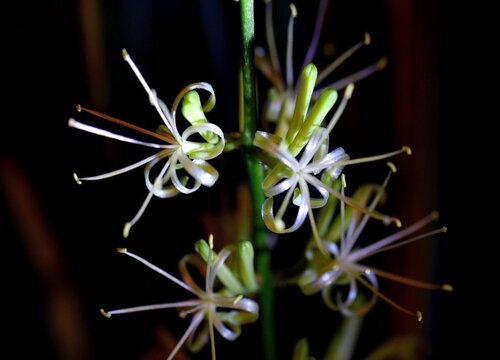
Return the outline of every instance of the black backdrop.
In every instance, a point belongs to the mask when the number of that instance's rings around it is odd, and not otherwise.
[[[231,1],[54,1],[18,2],[7,5],[3,33],[3,117],[1,134],[2,220],[4,323],[8,336],[4,352],[16,354],[15,359],[36,356],[65,359],[90,358],[153,358],[158,326],[174,324],[177,337],[186,324],[172,312],[144,314],[105,320],[97,310],[158,301],[183,293],[113,251],[118,246],[126,246],[175,272],[175,261],[192,249],[193,241],[206,235],[208,218],[193,210],[193,204],[206,203],[209,215],[221,211],[220,193],[234,191],[232,180],[245,177],[236,153],[214,163],[235,168],[212,189],[165,201],[155,199],[127,241],[120,238],[122,224],[135,212],[145,195],[141,171],[79,187],[73,181],[71,173],[92,174],[116,168],[138,154],[136,149],[67,128],[69,116],[94,121],[75,112],[78,102],[154,130],[158,120],[132,73],[121,58],[121,48],[126,47],[167,105],[184,85],[196,81],[209,81],[217,91],[218,102],[211,118],[225,130],[236,130],[237,78],[239,51],[238,4]],[[470,350],[480,354],[488,348],[478,324],[484,314],[476,300],[484,299],[471,272],[483,265],[477,258],[471,259],[470,242],[481,245],[482,237],[469,238],[471,203],[467,168],[455,165],[458,156],[468,162],[467,150],[463,150],[462,118],[468,113],[469,96],[464,83],[472,77],[468,61],[477,40],[462,24],[472,24],[471,15],[438,1],[358,1],[348,2],[332,1],[325,26],[333,35],[325,39],[341,50],[356,42],[367,29],[372,35],[373,45],[349,64],[352,70],[387,53],[390,61],[388,69],[358,84],[355,97],[339,127],[339,137],[333,140],[357,154],[377,153],[407,143],[413,147],[415,157],[397,160],[401,175],[393,183],[394,200],[387,205],[409,223],[436,207],[442,215],[440,222],[451,229],[448,234],[382,259],[389,268],[435,281],[452,283],[456,290],[451,294],[431,294],[396,286],[387,288],[407,305],[426,308],[428,315],[422,325],[382,303],[370,314],[357,356],[362,357],[385,338],[397,334],[422,333],[426,342],[416,358],[445,358]],[[279,332],[280,358],[288,358],[292,344],[300,335],[310,336],[312,353],[320,359],[330,332],[297,314],[293,321],[304,334]],[[299,17],[296,34],[296,55],[306,44],[311,22],[300,18],[313,18],[316,7],[297,2]],[[254,346],[259,327],[244,329],[240,344],[218,344],[222,358],[235,356],[243,346]],[[289,264],[279,254],[286,252],[297,254],[299,247],[280,244],[276,250],[276,263]],[[288,16],[286,4],[279,6],[277,27],[285,29]],[[257,41],[262,41],[262,3],[257,4]],[[298,298],[298,291],[284,290],[277,294],[277,301]],[[307,298],[303,306],[318,307],[320,299]],[[373,166],[373,181],[379,180],[385,171]],[[279,316],[289,316],[295,308],[279,308]],[[333,325],[338,320],[334,314],[326,315]],[[352,169],[352,179],[365,171]],[[471,340],[473,334],[480,334],[479,340]],[[459,181],[462,192],[454,191]],[[278,32],[283,44],[284,31]],[[486,308],[494,300],[485,300]]]

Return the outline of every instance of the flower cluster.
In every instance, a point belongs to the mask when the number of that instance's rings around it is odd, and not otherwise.
[[[252,134],[254,151],[248,151],[250,140],[242,150],[260,166],[262,185],[255,197],[254,208],[262,214],[251,219],[276,234],[291,234],[303,226],[308,218],[312,238],[305,246],[305,266],[293,283],[306,295],[321,293],[326,306],[347,317],[366,314],[380,298],[403,312],[414,315],[421,321],[422,313],[408,310],[380,291],[378,279],[382,278],[421,288],[451,291],[450,284],[436,285],[408,278],[363,264],[367,257],[446,231],[446,227],[415,235],[437,218],[435,211],[413,224],[377,241],[360,246],[359,241],[370,218],[379,220],[386,225],[403,226],[397,218],[382,213],[377,208],[385,196],[387,184],[396,167],[389,162],[389,174],[381,185],[369,184],[361,186],[352,196],[346,196],[344,168],[348,166],[387,159],[403,153],[412,154],[408,145],[386,153],[352,159],[343,147],[330,147],[330,136],[352,97],[356,82],[385,67],[387,62],[385,58],[357,72],[326,86],[320,86],[337,67],[370,41],[369,34],[320,72],[312,62],[317,47],[327,1],[321,0],[312,40],[296,84],[294,80],[293,53],[293,24],[298,12],[292,3],[289,22],[286,58],[286,75],[282,74],[273,31],[272,1],[266,0],[266,26],[269,55],[260,47],[256,53],[256,66],[271,82],[263,112],[264,128]],[[135,216],[124,225],[123,236],[127,237],[132,226],[140,219],[153,196],[167,198],[196,191],[202,186],[213,187],[220,174],[208,161],[243,144],[237,141],[238,135],[228,134],[205,117],[215,105],[215,92],[210,84],[203,82],[188,85],[179,92],[170,109],[149,85],[128,53],[123,49],[123,56],[146,92],[150,103],[156,110],[163,122],[155,132],[81,106],[76,108],[147,136],[156,141],[143,141],[88,125],[74,119],[69,120],[68,126],[112,139],[156,149],[156,153],[126,167],[97,176],[74,177],[77,183],[108,178],[144,166],[144,177],[148,194]],[[140,262],[190,293],[192,297],[185,300],[101,312],[107,317],[128,313],[173,308],[178,310],[181,317],[192,317],[189,325],[167,359],[172,359],[185,344],[195,352],[210,342],[212,360],[216,358],[215,331],[228,341],[239,338],[242,325],[258,321],[260,307],[253,297],[272,284],[268,275],[254,273],[254,245],[245,239],[224,247],[216,254],[212,235],[207,241],[201,240],[195,243],[195,253],[186,254],[179,262],[180,279],[122,247],[118,251]],[[269,249],[256,241],[258,251],[264,253],[257,269],[270,272]],[[307,339],[297,342],[293,358],[308,359]],[[204,287],[197,285],[191,271],[197,269],[205,280]],[[179,109],[186,123],[178,129],[177,113]],[[208,99],[203,103],[200,97],[201,91],[209,93]],[[261,305],[263,315],[269,316],[269,309]],[[362,290],[368,290],[368,296]]]

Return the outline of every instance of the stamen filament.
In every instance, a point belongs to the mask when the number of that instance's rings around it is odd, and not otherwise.
[[[407,146],[403,146],[401,150],[397,150],[392,152],[390,152],[383,154],[366,157],[359,158],[339,161],[336,165],[337,166],[344,166],[357,164],[371,162],[380,160],[388,158],[404,153],[411,155],[411,149]]]
[[[422,315],[421,311],[413,312],[405,308],[398,304],[387,296],[382,293],[368,282],[365,280],[360,276],[359,277],[358,275],[357,280],[375,294],[390,305],[394,307],[402,312],[412,316],[415,316],[419,322],[422,320]]]
[[[429,237],[440,233],[444,233],[448,231],[446,227],[442,227],[442,228],[434,230],[418,236],[412,238],[398,243],[382,247],[382,248],[371,253],[370,256],[382,252],[394,249],[408,244],[414,242],[423,238]]]
[[[201,302],[198,300],[188,300],[186,301],[175,302],[169,303],[155,304],[128,308],[112,310],[113,311],[106,311],[101,308],[101,312],[104,316],[109,318],[113,315],[126,314],[131,313],[148,311],[164,309],[173,308],[184,307],[188,307],[197,305]]]
[[[344,93],[342,100],[329,123],[327,127],[327,131],[329,135],[333,128],[340,118],[343,113],[348,102],[351,97],[354,90],[354,84],[350,83],[347,87]]]
[[[150,136],[166,142],[172,144],[176,144],[175,139],[169,134],[162,135],[148,130],[127,122],[111,116],[104,114],[100,112],[83,107],[81,105],[77,105],[77,111],[81,112],[82,111],[89,113],[95,116],[103,119],[117,124],[131,129]]]
[[[331,257],[330,256],[324,245],[322,240],[320,237],[316,224],[311,206],[308,206],[308,216],[310,220],[311,229],[317,246],[321,253],[327,258]],[[310,197],[309,190],[306,182],[301,180],[299,183],[300,185],[301,195],[307,199],[311,198]]]
[[[129,256],[142,263],[149,268],[170,280],[186,290],[197,296],[201,295],[191,287],[185,283],[175,277],[164,270],[153,264],[141,257],[133,253],[129,252],[125,249],[125,250],[121,249],[119,252]]]
[[[211,350],[212,360],[216,360],[216,354],[215,339],[213,321],[213,311],[211,310],[209,311],[208,312],[209,332],[210,341],[211,345]]]
[[[123,168],[119,169],[104,174],[93,176],[80,178],[75,172],[73,175],[74,178],[77,183],[80,184],[84,181],[93,181],[100,180],[116,176],[132,170],[141,166],[148,163],[157,158],[162,158],[161,153],[150,156],[138,162],[127,166]]]
[[[157,177],[156,178],[153,186],[148,193],[143,203],[134,217],[129,222],[125,223],[123,231],[123,237],[126,238],[128,237],[130,230],[137,222],[142,216],[144,212],[152,198],[155,188],[167,181],[163,178],[168,169],[170,175],[173,170],[175,166],[169,166],[173,163],[174,165],[177,161],[177,158],[174,153],[168,160]],[[168,176],[164,178],[168,178]]]
[[[369,76],[375,72],[381,70],[385,68],[388,62],[387,58],[385,56],[375,63],[363,69],[337,81],[330,84],[317,89],[316,90],[313,95],[314,98],[317,98],[321,92],[327,88],[331,88],[337,90],[342,89],[350,83],[355,83]]]
[[[146,81],[137,67],[125,49],[122,50],[122,55],[124,59],[129,65],[147,93],[148,94],[151,105],[155,107],[160,116],[169,130],[176,139],[180,137],[177,130],[173,124],[173,120],[166,105],[164,107],[166,111],[163,111],[158,100],[156,93],[153,89],[150,88]]]
[[[195,314],[189,326],[170,354],[167,360],[172,360],[176,354],[183,345],[188,338],[195,330],[200,324],[203,320],[204,316],[203,312],[198,312],[200,313]]]
[[[293,186],[291,186],[289,190],[287,192],[284,199],[283,200],[278,212],[277,213],[275,218],[278,220],[280,220],[282,219],[290,201],[294,191],[295,187],[295,185]]]
[[[341,237],[341,249],[345,248],[345,203],[342,201],[340,201],[340,207],[341,227],[340,233]],[[341,190],[341,195],[345,197],[345,189],[346,185],[345,174],[341,174],[341,183],[342,181]]]
[[[368,45],[370,41],[369,40],[370,38],[368,33],[365,33],[363,41],[360,41],[343,53],[328,66],[320,72],[318,76],[317,83],[318,85],[337,68],[343,63],[364,45]],[[353,82],[355,81],[350,81]]]
[[[341,256],[345,256],[350,253],[350,252],[366,225],[369,218],[369,214],[365,214],[359,224],[356,228],[352,234],[348,239],[345,247],[341,249]],[[371,202],[368,208],[369,211],[373,211],[380,201],[381,200],[388,183],[392,174],[392,169],[389,165],[390,169],[381,186],[377,192],[374,198]],[[396,223],[400,223],[398,219],[396,219]]]
[[[350,260],[356,262],[360,260],[369,256],[380,249],[389,245],[417,231],[436,219],[438,213],[434,212],[404,229],[396,233],[386,237],[372,244],[358,250],[353,251],[349,256]]]
[[[370,210],[365,207],[349,197],[343,196],[338,192],[331,188],[327,186],[314,176],[307,174],[303,174],[303,176],[307,181],[315,186],[324,188],[326,190],[333,196],[344,202],[348,205],[362,212],[370,217],[381,221],[387,225],[391,223],[398,223],[399,219],[385,215],[377,211]]]
[[[277,52],[277,48],[275,40],[274,28],[273,19],[273,5],[271,0],[266,0],[265,18],[266,32],[266,38],[268,45],[272,65],[277,75],[278,80],[282,78],[281,73],[281,69]],[[278,85],[278,90],[283,91],[285,86],[280,81]]]
[[[321,0],[319,6],[312,38],[304,60],[302,68],[304,68],[307,64],[311,62],[317,49],[318,44],[319,42],[320,34],[327,8],[328,0]]]
[[[147,142],[140,141],[129,137],[124,136],[105,130],[99,129],[99,128],[82,123],[72,118],[68,119],[68,126],[74,128],[81,130],[101,136],[125,142],[155,148],[174,148],[178,146],[171,145],[159,144]]]
[[[401,283],[406,285],[424,289],[435,290],[440,290],[451,291],[452,287],[448,284],[436,284],[425,282],[418,280],[402,276],[392,273],[381,270],[371,267],[367,268],[361,265],[356,265],[356,268],[361,272],[368,270],[374,273],[378,276]]]
[[[294,81],[293,74],[293,26],[294,20],[297,15],[297,10],[294,4],[292,2],[290,5],[291,14],[288,25],[287,47],[286,56],[286,77],[287,89],[291,89],[293,85],[293,79]]]

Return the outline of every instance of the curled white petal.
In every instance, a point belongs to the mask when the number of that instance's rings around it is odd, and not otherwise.
[[[255,135],[254,141],[254,145],[267,152],[283,163],[285,165],[294,171],[299,171],[299,164],[297,160],[285,149],[275,143],[273,138],[270,134],[261,131],[257,131]]]

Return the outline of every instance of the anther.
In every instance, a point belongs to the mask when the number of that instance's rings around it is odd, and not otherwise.
[[[369,33],[367,32],[365,32],[364,37],[364,45],[368,46],[371,42],[371,37]]]
[[[78,185],[81,185],[82,183],[82,181],[81,181],[76,173],[73,173],[73,177],[75,181]]]
[[[107,318],[109,318],[107,319],[111,318],[111,314],[107,312],[103,309],[100,309],[101,314]]]
[[[407,155],[412,155],[412,151],[410,147],[408,146],[403,146],[402,148],[402,152],[403,151],[407,153]]]
[[[423,317],[422,313],[419,311],[417,311],[416,316],[417,316],[417,320],[420,322],[422,321]]]
[[[123,229],[123,236],[124,238],[128,238],[130,230],[132,226],[133,225],[129,222],[126,222]]]
[[[445,291],[452,292],[453,290],[453,286],[449,284],[444,284],[443,283],[442,288]]]
[[[386,163],[388,167],[389,167],[392,172],[392,173],[396,173],[397,171],[397,169],[395,165],[391,162],[388,162]]]
[[[123,49],[122,50],[122,55],[125,61],[128,61],[130,57],[128,53],[125,48]]]

